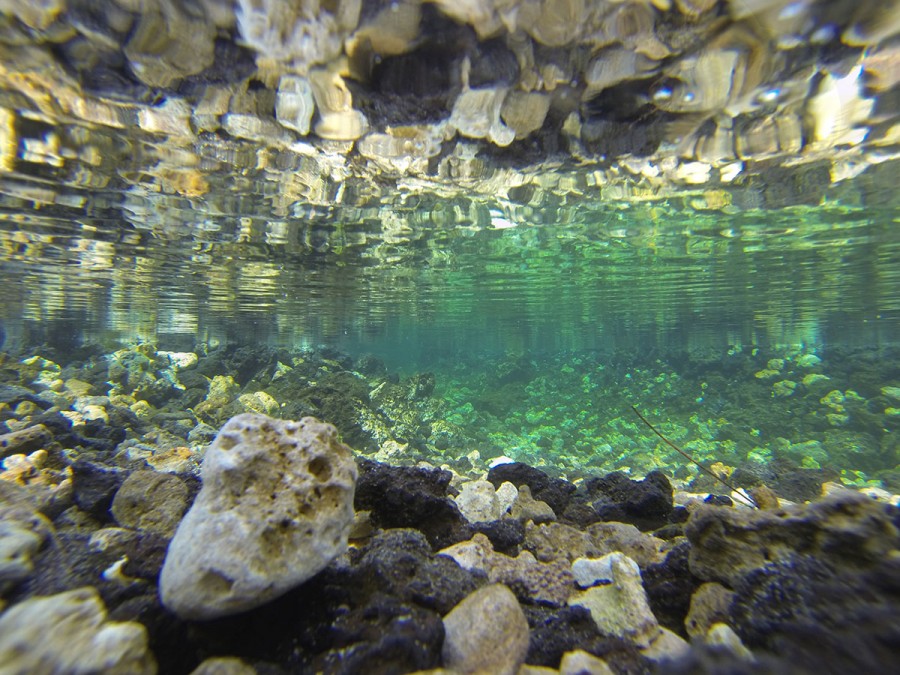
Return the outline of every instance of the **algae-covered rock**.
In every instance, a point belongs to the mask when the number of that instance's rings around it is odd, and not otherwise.
[[[203,487],[172,539],[159,581],[162,604],[184,618],[205,619],[231,614],[264,604],[317,573],[345,549],[353,514],[353,498],[357,473],[350,449],[338,441],[336,428],[309,417],[295,423],[247,413],[229,419],[207,451],[202,467]]]

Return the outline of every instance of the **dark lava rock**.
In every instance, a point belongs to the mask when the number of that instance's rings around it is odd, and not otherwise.
[[[514,518],[507,518],[498,520],[473,524],[474,530],[483,534],[488,537],[495,551],[515,558],[519,552],[519,547],[525,542],[525,526],[523,522]]]
[[[886,557],[870,570],[856,573],[838,570],[823,560],[807,556],[796,556],[792,559],[769,564],[747,576],[736,589],[737,593],[731,607],[731,623],[747,646],[755,650],[768,650],[786,661],[803,666],[805,672],[821,675],[833,674],[895,672],[900,653],[900,558]]]
[[[631,523],[643,530],[655,529],[667,524],[669,517],[673,510],[673,489],[667,477],[660,471],[652,471],[641,481],[632,480],[620,472],[614,472],[602,477],[593,478],[586,482],[586,492],[595,500],[593,506],[604,520]]]
[[[182,630],[171,631],[161,624],[150,631],[154,649],[168,659],[177,659],[179,672],[187,672],[209,655],[233,655],[252,663],[278,664],[288,673],[402,673],[439,666],[443,634],[441,615],[486,581],[464,571],[450,558],[433,555],[425,537],[412,530],[391,530],[374,537],[364,549],[350,551],[307,582],[262,607],[237,615],[207,622],[186,624],[171,618]],[[158,640],[153,640],[154,630],[160,631]],[[161,663],[160,672],[171,672]],[[154,609],[146,608],[152,621]]]
[[[383,593],[445,614],[470,593],[486,582],[486,577],[480,580],[462,568],[451,558],[444,556],[434,556],[428,543],[421,533],[407,529],[393,529],[376,536],[365,548],[358,564],[354,569],[356,592],[373,595]]]
[[[278,360],[278,353],[274,349],[266,347],[229,345],[211,353],[208,357],[201,360],[197,367],[197,372],[210,378],[219,375],[230,375],[241,388],[254,379],[268,379],[261,376],[261,371],[268,371],[273,370]]]
[[[530,629],[530,640],[526,663],[532,665],[558,668],[562,657],[567,652],[580,649],[605,659],[615,672],[621,674],[636,675],[650,672],[650,662],[643,657],[632,644],[619,639],[601,636],[588,609],[578,606],[552,610],[529,605],[523,605]]]
[[[573,497],[566,509],[562,514],[558,514],[560,521],[577,527],[583,529],[594,523],[604,520],[591,505],[589,502],[585,501],[586,495],[583,491],[578,491]]]
[[[828,469],[796,469],[779,476],[770,486],[782,498],[799,503],[815,500],[822,496],[822,483],[838,480],[839,475],[836,471]]]
[[[108,608],[113,608],[125,600],[144,591],[147,587],[142,584],[126,585],[114,580],[106,580],[102,574],[121,558],[121,550],[115,547],[103,550],[90,546],[90,534],[83,532],[57,532],[52,539],[41,548],[34,560],[35,571],[15,587],[12,594],[5,598],[12,604],[33,596],[51,595],[89,585],[97,588]]]
[[[145,530],[133,539],[126,548],[127,560],[123,569],[125,575],[149,580],[156,583],[166,555],[170,539],[160,534]]]
[[[114,496],[129,473],[121,468],[101,464],[84,457],[80,457],[72,464],[72,481],[75,504],[82,510],[103,521],[110,521],[112,518],[109,510]]]
[[[684,621],[688,613],[693,593],[701,583],[689,570],[689,560],[690,544],[685,541],[671,549],[662,562],[650,565],[641,572],[651,609],[661,625],[687,639]]]
[[[897,508],[879,503],[862,494],[848,491],[811,504],[770,511],[725,508],[702,505],[694,510],[685,529],[685,534],[691,543],[690,568],[695,575],[706,581],[719,581],[734,588],[744,576],[771,563],[793,559],[797,554],[819,556],[841,572],[865,569],[887,557],[900,546],[900,533],[894,521],[897,515]]]
[[[370,433],[360,425],[360,409],[369,407],[369,385],[364,379],[352,373],[342,371],[327,374],[318,381],[314,387],[305,382],[299,384],[294,377],[284,377],[268,389],[277,400],[284,400],[288,403],[281,413],[288,419],[300,419],[304,416],[311,415],[328,422],[340,429],[343,441],[357,450],[376,450],[377,446]]]
[[[360,673],[383,675],[411,672],[440,667],[444,630],[441,616],[435,612],[388,597],[378,597],[365,607],[340,615],[329,628],[329,636],[333,642],[332,649],[312,661],[312,672],[353,675]]]
[[[80,425],[73,426],[70,433],[71,442],[84,448],[109,453],[115,450],[118,444],[125,440],[127,433],[125,428],[92,420]],[[58,437],[59,442],[64,443]]]
[[[47,404],[36,396],[34,392],[22,386],[7,384],[0,384],[0,403],[8,404],[10,408],[14,408],[19,403],[23,401],[29,401],[34,403],[43,408],[47,408]]]
[[[33,417],[33,424],[42,424],[46,427],[53,433],[55,441],[66,447],[65,439],[72,426],[71,420],[70,420],[57,411],[48,411]]]
[[[802,664],[789,662],[767,654],[755,653],[753,662],[743,659],[726,649],[694,645],[685,656],[676,660],[668,660],[658,665],[654,672],[667,675],[804,675],[814,672],[805,668]]]
[[[365,459],[356,461],[360,472],[355,495],[355,510],[370,510],[372,525],[381,528],[415,528],[422,532],[433,547],[442,548],[469,538],[471,529],[453,501],[446,496],[452,475],[448,471],[408,467],[393,467]]]
[[[562,514],[566,509],[572,494],[576,491],[576,487],[567,481],[557,478],[552,478],[542,471],[519,462],[514,462],[493,467],[488,474],[488,480],[497,488],[504,482],[510,482],[518,488],[522,485],[528,485],[534,499],[546,502],[557,515]]]

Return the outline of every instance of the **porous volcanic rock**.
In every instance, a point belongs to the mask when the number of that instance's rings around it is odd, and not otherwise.
[[[181,522],[170,545],[160,577],[160,592],[163,604],[183,618],[208,619],[257,607],[311,577],[346,549],[353,512],[353,497],[357,473],[350,449],[338,441],[336,428],[309,417],[298,422],[278,420],[257,414],[247,413],[235,416],[224,425],[204,457],[202,468],[203,486],[190,510]]]

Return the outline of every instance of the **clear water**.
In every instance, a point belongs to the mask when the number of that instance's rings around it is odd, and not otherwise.
[[[151,340],[166,348],[187,348],[201,341],[310,346],[321,344],[380,355],[397,368],[426,367],[437,357],[473,354],[617,348],[660,349],[727,349],[733,345],[824,345],[883,346],[897,343],[900,314],[900,235],[895,195],[863,183],[834,187],[821,205],[768,209],[706,208],[706,196],[625,204],[589,197],[549,209],[505,208],[479,198],[452,204],[428,195],[404,195],[405,205],[325,208],[294,201],[287,216],[275,213],[267,193],[278,187],[276,181],[232,185],[196,198],[79,186],[24,173],[34,167],[23,162],[22,171],[0,177],[0,278],[3,286],[2,319],[8,344],[31,344],[49,340],[116,341]],[[116,176],[94,172],[92,180],[112,186]],[[893,174],[890,166],[873,169],[877,181]]]
[[[786,452],[795,462],[847,471],[890,472],[897,464],[898,403],[882,390],[900,385],[895,356],[900,340],[900,238],[896,160],[884,135],[867,151],[865,168],[846,149],[771,176],[766,184],[740,180],[730,190],[696,188],[662,198],[639,184],[599,188],[590,168],[569,157],[522,169],[504,155],[460,157],[460,176],[373,178],[329,145],[251,140],[189,128],[190,111],[179,113],[177,97],[144,102],[108,100],[60,86],[60,109],[41,96],[62,74],[21,52],[18,71],[6,66],[0,100],[0,326],[1,346],[16,358],[32,354],[74,355],[82,345],[112,350],[143,341],[163,350],[199,350],[234,344],[304,349],[335,348],[355,358],[372,353],[403,377],[422,371],[436,372],[440,407],[420,414],[447,423],[455,442],[444,448],[424,439],[400,459],[458,463],[475,448],[485,459],[502,454],[571,471],[589,468],[679,469],[678,462],[637,424],[629,405],[640,404],[682,442],[704,442],[704,459],[769,461],[780,443],[824,442],[821,453]],[[825,359],[816,371],[832,379],[825,390],[803,384],[794,394],[774,385],[811,374],[798,364],[805,355]],[[887,92],[873,120],[884,134],[894,116]],[[492,191],[490,181],[518,180],[529,179]],[[787,364],[763,377],[772,358]],[[861,434],[833,441],[842,432]]]

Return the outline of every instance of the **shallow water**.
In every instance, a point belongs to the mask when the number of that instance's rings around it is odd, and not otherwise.
[[[0,672],[395,673],[458,668],[455,653],[487,660],[459,672],[516,672],[523,662],[555,668],[577,648],[603,658],[592,672],[887,672],[897,659],[900,461],[900,9],[880,0],[368,0],[10,1],[0,3],[0,624]],[[457,622],[477,632],[457,650],[450,617],[490,581],[506,607]],[[312,416],[332,424],[300,435]],[[165,568],[180,582],[166,597]],[[68,633],[73,610],[88,618]]]

